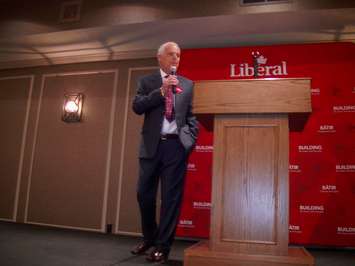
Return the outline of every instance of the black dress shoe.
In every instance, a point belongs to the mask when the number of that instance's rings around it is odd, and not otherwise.
[[[156,248],[153,251],[147,255],[146,260],[150,262],[157,262],[161,264],[167,264],[168,260],[168,253]]]
[[[131,250],[131,253],[134,255],[138,255],[145,254],[145,253],[152,245],[144,241],[141,242]]]

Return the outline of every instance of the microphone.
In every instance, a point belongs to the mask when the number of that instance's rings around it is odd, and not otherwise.
[[[176,66],[171,66],[170,69],[170,74],[175,76],[176,74],[177,69]],[[176,94],[176,85],[173,85],[171,86],[173,94]]]

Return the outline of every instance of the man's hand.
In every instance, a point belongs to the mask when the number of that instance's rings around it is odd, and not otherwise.
[[[170,89],[172,85],[178,86],[179,82],[176,76],[174,75],[169,75],[167,78],[163,79],[162,88],[162,93],[165,95],[168,91],[169,87]]]

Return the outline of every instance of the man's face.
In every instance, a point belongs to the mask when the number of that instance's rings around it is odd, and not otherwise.
[[[159,55],[158,56],[158,61],[161,68],[165,73],[170,73],[171,66],[176,66],[176,70],[178,68],[180,59],[180,50],[176,45],[172,44],[168,44],[165,48],[163,52]]]

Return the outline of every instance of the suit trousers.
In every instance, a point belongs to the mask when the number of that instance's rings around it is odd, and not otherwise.
[[[137,188],[137,198],[139,205],[141,216],[141,221],[144,241],[159,248],[168,253],[173,242],[176,228],[179,216],[182,198],[188,157],[184,148],[179,139],[161,139],[158,146],[157,152],[153,158],[140,158],[140,162],[139,176]],[[161,187],[161,204],[159,226],[156,220],[156,202],[159,179]]]

